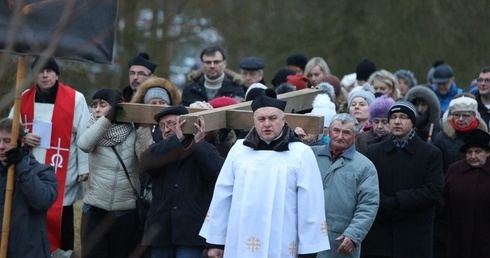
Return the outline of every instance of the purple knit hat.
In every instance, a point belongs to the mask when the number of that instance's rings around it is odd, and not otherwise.
[[[369,106],[370,117],[371,119],[376,118],[388,118],[388,115],[390,108],[395,102],[392,98],[386,95],[384,95],[380,97],[375,99]]]

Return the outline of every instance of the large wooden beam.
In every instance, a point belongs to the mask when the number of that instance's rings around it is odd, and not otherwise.
[[[183,133],[195,133],[196,130],[194,125],[198,120],[198,116],[202,116],[206,124],[206,131],[211,131],[223,128],[236,129],[249,129],[253,127],[253,115],[251,111],[251,101],[214,109],[203,109],[186,107],[190,113],[181,117],[187,121],[183,128]],[[286,119],[293,129],[298,126],[304,128],[305,132],[318,133],[323,132],[323,117],[297,114],[288,114],[308,110],[312,108],[312,103],[316,95],[320,93],[320,90],[308,89],[295,91],[278,95],[278,99],[286,100],[287,104],[285,109],[286,115]],[[117,121],[122,122],[127,122],[153,124],[155,123],[153,116],[164,108],[160,106],[130,103],[121,103],[117,115]]]

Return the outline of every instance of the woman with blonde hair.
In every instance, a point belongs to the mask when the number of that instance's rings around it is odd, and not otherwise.
[[[305,67],[304,74],[308,79],[310,86],[314,87],[318,85],[319,83],[324,82],[324,80],[326,76],[331,75],[331,72],[326,62],[323,58],[319,57],[312,57],[308,62]]]
[[[391,73],[385,70],[379,70],[370,75],[368,82],[373,88],[375,92],[375,96],[378,97],[382,95],[387,95],[396,101],[402,99],[402,96],[398,88],[398,79]]]

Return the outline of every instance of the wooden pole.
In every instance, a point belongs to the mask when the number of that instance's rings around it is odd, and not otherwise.
[[[14,179],[15,165],[11,165],[8,169],[6,189],[5,195],[4,210],[2,226],[2,231],[0,247],[0,258],[6,258],[7,254],[9,235],[12,202],[12,198],[14,187]],[[18,58],[18,63],[16,83],[15,94],[14,108],[12,129],[11,134],[11,143],[12,147],[17,147],[17,140],[19,136],[19,131],[20,123],[19,123],[22,89],[23,81],[25,77],[25,57],[20,55]]]

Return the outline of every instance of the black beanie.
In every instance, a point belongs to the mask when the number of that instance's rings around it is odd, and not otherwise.
[[[365,59],[358,64],[356,70],[356,79],[358,80],[362,80],[367,81],[371,74],[372,74],[376,71],[376,67],[374,63],[370,60],[369,59]]]
[[[286,61],[287,66],[288,65],[292,65],[296,66],[300,68],[304,71],[306,65],[308,61],[307,57],[301,54],[295,54],[290,56],[289,56]]]
[[[294,75],[297,73],[292,70],[286,68],[282,68],[277,72],[271,82],[274,87],[276,87],[283,83],[287,82],[287,76],[290,75]]]
[[[121,103],[123,99],[121,93],[113,89],[107,88],[103,88],[94,93],[92,100],[99,99],[105,100],[106,101],[110,104],[113,105],[117,103]]]
[[[46,62],[43,67],[42,66],[40,71],[41,71],[45,69],[49,69],[53,70],[58,76],[60,74],[59,69],[59,67],[56,61],[52,58],[48,58],[46,61]],[[37,56],[31,65],[31,71],[34,68],[41,58],[40,56]]]
[[[153,73],[157,66],[158,65],[150,61],[150,58],[148,54],[143,52],[141,53],[139,53],[138,56],[137,56],[130,60],[128,64],[128,68],[129,68],[134,65],[138,65],[146,67],[148,69]]]
[[[390,116],[394,113],[399,112],[406,114],[409,117],[412,122],[412,123],[414,127],[416,123],[417,113],[415,106],[410,102],[403,100],[399,100],[392,105],[389,110],[388,116],[388,120],[390,120]]]

